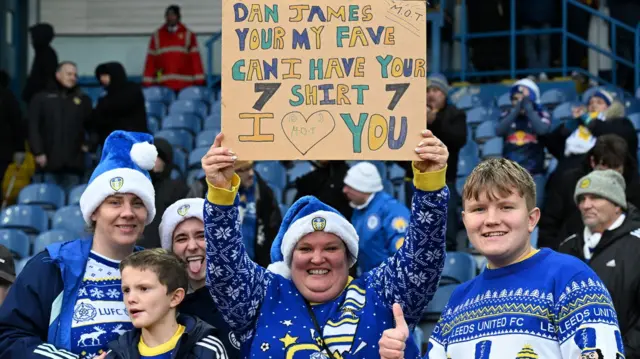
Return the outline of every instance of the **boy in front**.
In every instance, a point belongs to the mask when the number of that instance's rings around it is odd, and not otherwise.
[[[184,263],[177,256],[162,249],[151,249],[134,253],[123,260],[120,264],[120,270],[122,274],[122,288],[125,305],[135,329],[125,333],[109,344],[109,351],[105,357],[110,359],[139,358],[169,359],[173,358],[196,359],[228,359],[223,343],[216,337],[216,329],[196,317],[176,314],[176,309],[182,301],[188,288],[188,275]]]
[[[617,317],[609,294],[597,275],[585,264],[576,258],[546,249],[536,250],[530,243],[530,236],[540,217],[540,211],[535,204],[535,185],[530,174],[515,162],[505,159],[491,159],[478,165],[467,179],[463,191],[463,221],[472,245],[489,260],[487,269],[476,278],[457,287],[451,296],[429,341],[427,359],[467,358],[500,359],[527,357],[574,359],[589,356],[599,351],[607,358],[616,358],[624,355]]]

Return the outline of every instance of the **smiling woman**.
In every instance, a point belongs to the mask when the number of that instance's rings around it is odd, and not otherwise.
[[[70,358],[98,355],[104,351],[107,343],[133,326],[122,301],[121,280],[118,263],[135,250],[135,245],[146,225],[152,221],[155,215],[155,196],[148,170],[152,168],[157,155],[152,136],[148,134],[120,131],[114,131],[105,141],[101,160],[92,175],[88,185],[80,200],[80,206],[86,225],[94,227],[94,234],[90,237],[69,242],[52,244],[28,263],[14,284],[6,300],[0,309],[0,352],[9,357],[63,357]]]
[[[348,270],[357,262],[359,246],[358,236],[352,224],[337,211],[314,197],[303,197],[294,203],[285,215],[271,250],[272,263],[266,270],[250,260],[246,253],[238,223],[238,190],[242,181],[234,169],[237,158],[233,152],[221,146],[223,135],[218,135],[213,145],[202,161],[209,188],[204,210],[207,268],[207,286],[217,308],[247,350],[247,356],[265,358],[372,358],[379,357],[378,342],[384,330],[394,327],[393,303],[401,304],[409,328],[414,328],[435,292],[444,263],[444,251],[448,190],[444,183],[448,150],[430,131],[424,131],[416,150],[416,161],[413,166],[416,189],[408,232],[404,243],[394,255],[377,267],[356,279],[349,277]],[[420,353],[411,336],[405,352],[405,358],[420,358]]]

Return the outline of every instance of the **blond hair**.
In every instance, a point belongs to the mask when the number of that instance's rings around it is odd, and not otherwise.
[[[533,179],[529,172],[514,161],[502,158],[494,158],[483,161],[475,167],[466,180],[462,191],[463,209],[464,207],[464,201],[473,199],[478,201],[481,195],[486,195],[489,200],[493,201],[499,198],[507,197],[515,192],[525,199],[527,207],[530,210],[536,207],[536,187]]]

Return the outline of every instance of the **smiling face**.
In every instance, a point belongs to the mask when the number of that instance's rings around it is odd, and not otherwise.
[[[180,258],[188,264],[188,276],[193,288],[198,289],[204,285],[206,264],[205,266],[205,243],[204,224],[199,218],[190,218],[178,224],[173,233],[173,244],[172,251]]]
[[[480,195],[478,199],[471,198],[464,201],[463,221],[470,241],[479,252],[486,257],[493,267],[503,267],[514,263],[527,254],[531,249],[530,240],[530,235],[533,231],[540,217],[540,211],[537,207],[529,210],[525,199],[514,190],[509,196],[500,196],[496,194],[489,196],[486,192]]]
[[[142,269],[129,266],[122,269],[122,284],[123,298],[125,305],[133,324],[135,328],[144,328],[149,329],[155,325],[160,325],[168,321],[173,317],[175,321],[175,309],[184,297],[184,289],[180,288],[170,293],[167,293],[167,286],[160,283],[158,276],[152,269]]]
[[[133,246],[143,233],[148,213],[143,201],[137,195],[126,193],[128,194],[117,194],[107,197],[91,216],[91,220],[95,222],[95,234],[94,239],[100,241],[107,241],[112,244],[123,246],[129,245]]]
[[[324,232],[314,232],[304,236],[297,244],[293,252],[291,266],[291,279],[306,300],[315,303],[324,303],[337,297],[344,289],[348,280],[348,253],[344,242],[335,234]]]

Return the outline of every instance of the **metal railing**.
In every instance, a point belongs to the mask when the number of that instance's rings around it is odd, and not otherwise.
[[[214,45],[222,36],[221,31],[216,33],[212,34],[210,38],[205,42],[207,63],[206,64],[206,79],[207,87],[212,88],[217,85],[220,80],[220,76],[214,74],[213,64],[215,55],[214,52]]]
[[[463,0],[460,6],[461,24],[459,33],[454,34],[453,40],[460,43],[461,47],[460,60],[461,64],[460,71],[454,71],[446,75],[465,81],[472,77],[483,76],[508,76],[512,78],[522,75],[531,73],[533,69],[517,69],[517,36],[559,34],[562,39],[562,67],[535,69],[536,72],[555,73],[565,76],[575,71],[604,84],[617,84],[617,66],[622,65],[632,68],[634,76],[634,89],[640,88],[640,23],[634,28],[574,0],[562,0],[562,28],[534,29],[518,29],[516,17],[516,0],[510,0],[510,28],[504,31],[469,33],[468,28],[468,16],[466,0]],[[478,71],[469,71],[469,48],[468,41],[472,39],[491,38],[499,37],[509,37],[510,43],[509,68],[502,70]],[[568,31],[568,6],[573,6],[589,13],[593,16],[601,19],[609,25],[612,51],[608,51]],[[580,68],[567,66],[567,46],[569,40],[574,41],[607,57],[612,60],[611,82]],[[431,11],[427,17],[428,21],[432,21],[430,38],[432,58],[429,67],[430,72],[440,72],[440,28],[443,24],[442,4],[439,10]],[[634,34],[634,43],[633,62],[617,55],[616,33],[621,30]]]

